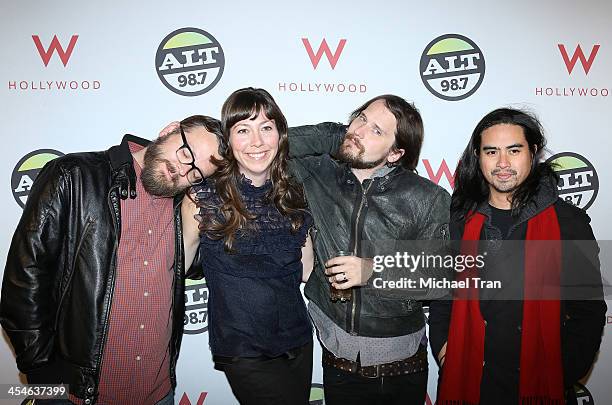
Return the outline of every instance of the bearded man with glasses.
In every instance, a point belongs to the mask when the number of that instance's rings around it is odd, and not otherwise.
[[[204,116],[192,116],[182,121],[179,128],[151,142],[127,134],[120,144],[106,151],[69,154],[49,162],[36,178],[11,244],[5,267],[0,306],[0,321],[15,350],[17,365],[30,384],[69,384],[70,395],[66,400],[36,400],[36,403],[69,404],[174,404],[175,368],[182,336],[184,307],[184,255],[181,226],[180,205],[185,190],[217,170],[209,158],[220,158],[222,137],[219,120]]]

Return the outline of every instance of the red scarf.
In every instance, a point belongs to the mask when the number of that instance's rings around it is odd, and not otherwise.
[[[560,243],[545,243],[547,249],[543,251],[542,244],[527,242],[543,240],[560,241],[560,230],[555,208],[551,206],[528,221],[525,249],[524,292],[520,361],[519,405],[563,405],[564,399],[561,353],[560,324],[560,290],[542,292],[542,286],[560,285],[561,253]],[[446,353],[437,405],[477,405],[480,400],[480,389],[484,359],[485,326],[480,309],[478,289],[470,283],[470,288],[455,291]],[[478,243],[485,218],[484,214],[476,213],[468,216],[461,244],[461,254],[476,256],[478,252]],[[458,274],[457,281],[478,276],[477,269],[471,268]],[[543,297],[547,299],[534,300],[527,297]]]

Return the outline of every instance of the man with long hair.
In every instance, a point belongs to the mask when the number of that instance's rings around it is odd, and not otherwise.
[[[325,400],[327,405],[350,404],[424,404],[428,372],[424,314],[421,302],[409,291],[394,291],[377,288],[374,279],[399,279],[403,272],[389,269],[373,277],[373,260],[368,247],[382,241],[445,239],[447,232],[450,197],[444,189],[417,175],[416,169],[423,140],[423,126],[420,114],[414,105],[395,95],[382,95],[369,100],[351,114],[348,129],[340,124],[327,123],[290,129],[289,134],[291,163],[297,177],[303,184],[317,231],[313,239],[318,265],[308,281],[304,291],[309,299],[309,312],[315,324],[323,350],[323,361]],[[331,290],[349,292],[338,300],[332,300]]]
[[[182,121],[180,129],[164,135],[152,142],[127,134],[120,144],[102,152],[72,153],[54,160],[45,165],[35,181],[13,238],[6,262],[0,307],[0,321],[15,350],[17,365],[30,384],[69,384],[69,399],[53,400],[52,404],[173,404],[177,361],[183,329],[184,305],[184,261],[180,209],[183,192],[191,185],[197,184],[217,169],[209,159],[219,156],[221,130],[219,120],[204,116],[192,116]]]
[[[454,192],[452,197],[450,231],[451,239],[460,240],[461,255],[487,255],[485,266],[479,270],[475,267],[456,275],[458,281],[467,282],[467,287],[455,291],[454,301],[434,301],[430,307],[430,337],[433,351],[442,366],[437,404],[562,404],[572,399],[574,383],[588,373],[599,347],[605,318],[606,305],[603,300],[597,248],[587,214],[558,197],[556,176],[550,164],[541,161],[546,144],[541,125],[535,116],[521,110],[502,108],[488,113],[477,125],[457,167]],[[494,284],[477,284],[474,279],[499,282],[499,290],[486,289]]]

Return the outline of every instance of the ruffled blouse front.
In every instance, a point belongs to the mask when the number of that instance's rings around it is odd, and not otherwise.
[[[200,247],[204,272],[209,292],[208,308],[210,344],[213,355],[235,357],[276,356],[307,343],[312,339],[312,331],[300,289],[302,275],[301,250],[313,220],[306,211],[303,225],[296,233],[291,232],[291,220],[281,214],[267,197],[272,186],[270,180],[260,187],[253,186],[244,176],[239,183],[239,192],[248,211],[256,216],[250,223],[247,229],[236,232],[232,253],[225,251],[223,239],[217,240],[205,233],[201,235]],[[220,200],[213,185],[206,181],[197,191],[197,200],[201,207],[200,214],[202,221],[209,221],[213,218],[223,221],[219,212]]]

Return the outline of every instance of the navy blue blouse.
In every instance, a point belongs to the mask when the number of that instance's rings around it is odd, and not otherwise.
[[[237,232],[232,253],[225,252],[223,239],[215,240],[205,234],[201,234],[200,245],[203,262],[203,269],[209,292],[208,310],[210,348],[214,356],[240,357],[277,356],[308,343],[312,340],[312,330],[300,288],[302,276],[301,250],[312,222],[311,214],[305,213],[305,222],[298,232],[292,233],[290,220],[281,214],[265,196],[271,188],[270,180],[260,187],[255,187],[243,176],[238,188],[248,212],[256,215],[256,219],[250,221],[249,229]],[[218,211],[220,200],[212,184],[206,181],[197,189],[197,197],[200,208],[201,220],[206,221],[212,218],[222,219]]]

